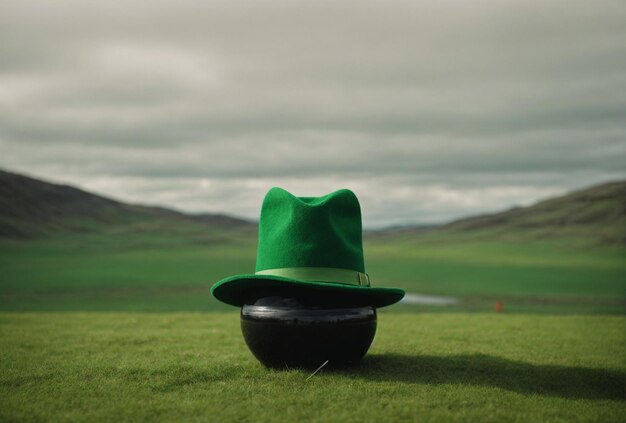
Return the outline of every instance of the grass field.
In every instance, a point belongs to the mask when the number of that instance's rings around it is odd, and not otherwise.
[[[591,201],[585,193],[578,202],[571,200],[458,223],[479,227],[470,231],[439,230],[419,235],[410,232],[367,234],[365,245],[366,266],[374,285],[402,287],[410,293],[447,296],[459,299],[455,306],[439,307],[402,303],[380,310],[378,336],[360,366],[340,371],[323,370],[307,381],[310,373],[302,370],[271,371],[260,366],[243,343],[237,311],[210,298],[211,284],[226,276],[254,271],[256,248],[254,224],[210,220],[206,222],[161,210],[122,205],[71,190],[77,203],[68,202],[67,195],[51,195],[62,189],[43,185],[16,203],[16,193],[6,196],[5,207],[16,212],[0,220],[0,229],[16,236],[0,238],[0,421],[336,421],[340,422],[421,421],[537,421],[626,422],[626,254],[619,200],[570,213]],[[504,313],[493,313],[494,302],[504,301]],[[583,219],[581,224],[562,226],[569,218]],[[616,211],[591,218],[599,209]]]
[[[626,318],[621,316],[569,316],[439,313],[382,313],[376,340],[361,365],[346,371],[322,371],[307,381],[309,371],[267,371],[249,353],[240,334],[238,313],[1,313],[0,321],[0,421],[277,421],[333,421],[376,422],[394,420],[423,421],[567,421],[571,422],[624,421],[626,412]]]
[[[0,311],[207,311],[229,309],[210,297],[209,290],[212,283],[228,275],[253,272],[256,246],[253,239],[218,243],[196,244],[179,239],[107,234],[79,236],[27,242],[6,242],[0,245]],[[443,243],[377,239],[368,239],[365,247],[367,270],[376,286],[400,286],[410,292],[458,297],[461,302],[450,310],[469,311],[490,311],[495,300],[504,300],[507,312],[589,313],[626,313],[626,250],[615,247],[584,247],[544,242],[499,243],[469,240]],[[431,307],[400,304],[394,309],[405,311],[435,310]]]

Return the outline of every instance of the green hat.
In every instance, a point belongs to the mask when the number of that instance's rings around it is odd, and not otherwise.
[[[355,306],[366,305],[381,307],[396,303],[404,297],[404,291],[396,288],[370,287],[370,277],[365,273],[362,240],[361,214],[358,200],[352,191],[343,189],[321,197],[296,197],[285,190],[276,187],[268,190],[261,209],[256,267],[255,273],[232,276],[221,280],[212,286],[211,293],[217,299],[230,305],[239,306],[250,304],[260,297],[291,290],[299,292],[300,296],[309,296],[331,300],[339,299],[342,304],[351,303]]]

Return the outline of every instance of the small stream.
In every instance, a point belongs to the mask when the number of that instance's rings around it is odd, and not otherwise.
[[[408,304],[431,305],[440,306],[444,306],[455,305],[460,301],[454,297],[439,296],[418,294],[414,293],[407,293],[401,301],[401,303]]]

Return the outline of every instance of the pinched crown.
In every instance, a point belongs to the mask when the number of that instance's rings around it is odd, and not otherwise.
[[[275,187],[268,192],[263,203],[260,216],[256,271],[283,268],[312,268],[316,267],[354,270],[358,272],[365,272],[362,241],[361,211],[358,200],[352,191],[345,189],[339,190],[321,197],[296,197],[285,190]]]

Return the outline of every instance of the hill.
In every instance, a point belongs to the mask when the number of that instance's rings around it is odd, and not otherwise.
[[[461,219],[441,226],[429,228],[420,227],[410,228],[388,232],[386,236],[405,238],[414,237],[426,240],[439,239],[462,238],[504,240],[546,239],[551,238],[574,239],[583,239],[589,243],[620,245],[626,244],[626,181],[607,183],[576,191],[563,196],[548,199],[527,207],[517,207],[506,211]]]
[[[191,233],[216,230],[237,231],[253,229],[256,225],[244,220],[219,214],[210,214],[190,215],[163,208],[126,204],[112,199],[89,193],[71,186],[55,184],[0,170],[0,237],[9,238],[37,238],[50,236],[61,233],[90,233],[108,231],[144,232],[151,227],[159,231]]]
[[[59,234],[108,233],[133,235],[141,234],[142,238],[160,236],[175,236],[179,242],[203,243],[226,242],[243,234],[248,241],[255,237],[256,223],[220,214],[207,214],[191,215],[163,208],[128,204],[65,185],[59,185],[0,170],[0,238],[38,238],[54,236]],[[368,239],[440,241],[463,240],[517,241],[547,239],[582,240],[585,244],[626,245],[626,181],[602,184],[543,201],[528,207],[518,207],[506,211],[461,219],[439,226],[402,227],[367,233]]]

